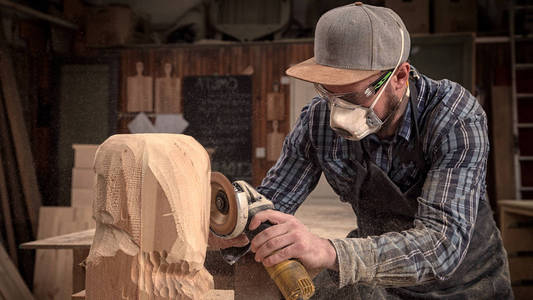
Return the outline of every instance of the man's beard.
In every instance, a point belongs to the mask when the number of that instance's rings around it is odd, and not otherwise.
[[[396,116],[403,101],[402,100],[401,102],[399,97],[393,94],[388,98],[393,100],[392,101],[388,101],[386,108],[387,113],[386,114],[386,119],[381,128],[380,131],[384,132],[388,130]]]

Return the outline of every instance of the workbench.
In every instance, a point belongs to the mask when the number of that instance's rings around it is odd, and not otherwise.
[[[504,246],[508,254],[511,279],[514,293],[517,300],[524,299],[531,299],[533,292],[533,200],[504,200],[498,202],[500,214],[500,227]]]

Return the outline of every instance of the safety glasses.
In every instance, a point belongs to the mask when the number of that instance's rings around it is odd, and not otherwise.
[[[326,89],[323,85],[316,83],[314,85],[316,90],[320,97],[325,99],[332,104],[338,106],[348,109],[360,103],[364,103],[370,98],[376,94],[382,86],[386,83],[388,79],[392,74],[393,70],[386,71],[377,79],[368,86],[363,93],[356,92],[344,93],[332,93]],[[353,105],[345,105],[344,101],[348,102]],[[337,101],[340,99],[341,101]]]

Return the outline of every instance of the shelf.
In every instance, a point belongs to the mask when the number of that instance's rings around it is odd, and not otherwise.
[[[518,98],[533,98],[533,93],[517,93],[516,96]]]
[[[140,112],[119,112],[117,115],[118,119],[123,119],[132,118],[132,119],[136,117]],[[150,112],[144,112],[144,114],[148,117],[156,117],[157,115],[156,113]]]
[[[517,126],[519,128],[533,128],[533,123],[518,123]]]
[[[514,36],[515,41],[533,41],[533,34],[528,34],[526,35],[515,35],[515,38]]]
[[[533,156],[519,156],[519,160],[522,161],[533,161]]]
[[[517,70],[520,70],[533,69],[533,63],[517,63],[515,66]]]
[[[475,39],[475,43],[478,44],[500,43],[508,43],[510,40],[509,36],[488,36],[486,37],[476,37]]]
[[[533,10],[533,5],[515,5],[514,8],[515,11],[526,10]]]

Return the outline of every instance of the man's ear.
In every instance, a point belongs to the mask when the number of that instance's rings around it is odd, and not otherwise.
[[[396,91],[403,89],[403,87],[407,85],[408,80],[410,71],[410,65],[407,61],[399,65],[394,76],[391,80],[393,85],[393,89]]]

